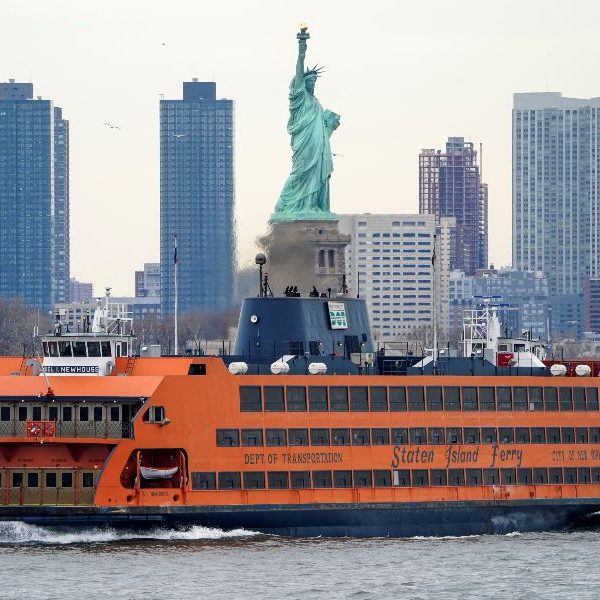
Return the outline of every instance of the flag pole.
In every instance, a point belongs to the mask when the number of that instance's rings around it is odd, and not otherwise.
[[[174,354],[178,356],[178,267],[177,244],[177,234],[174,237],[174,304]]]
[[[437,235],[433,235],[433,242],[432,264],[433,276],[432,294],[433,314],[433,373],[436,374],[438,356],[437,339],[437,306],[436,287],[437,283],[436,260],[436,249]]]

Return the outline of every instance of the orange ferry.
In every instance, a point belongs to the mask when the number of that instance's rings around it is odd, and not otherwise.
[[[52,335],[43,336],[43,356],[0,358],[0,519],[48,525],[99,525],[141,527],[202,525],[226,529],[241,528],[286,535],[338,535],[371,536],[455,535],[547,529],[574,524],[600,510],[600,417],[597,372],[578,368],[579,377],[565,375],[559,365],[548,368],[536,354],[540,348],[528,340],[502,340],[493,314],[487,316],[480,337],[473,328],[465,357],[431,356],[424,359],[374,351],[364,300],[349,298],[258,298],[244,300],[233,356],[132,357],[132,333],[107,300],[82,333],[66,332],[58,322]]]

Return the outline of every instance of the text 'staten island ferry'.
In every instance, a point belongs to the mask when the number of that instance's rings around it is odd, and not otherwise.
[[[295,297],[245,299],[233,356],[133,357],[130,324],[107,300],[83,333],[64,332],[58,323],[54,335],[43,336],[43,358],[0,358],[0,519],[48,525],[100,525],[141,527],[201,525],[294,535],[455,535],[544,529],[569,525],[600,510],[600,416],[596,365],[578,365],[577,377],[570,366],[543,364],[540,345],[528,340],[502,339],[493,309],[472,314],[465,329],[465,357],[432,356],[422,359],[374,351],[364,301],[352,298]]]

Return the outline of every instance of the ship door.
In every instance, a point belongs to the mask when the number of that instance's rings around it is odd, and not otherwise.
[[[85,470],[81,470],[77,472],[78,482],[78,504],[89,505],[93,504],[97,480],[97,471]]]
[[[23,476],[23,504],[30,505],[37,504],[41,504],[42,497],[41,492],[41,471],[37,469],[27,469]]]
[[[0,469],[0,506],[4,505],[8,503],[8,484],[10,472],[7,470]]]
[[[56,469],[45,469],[42,478],[42,503],[45,504],[55,505],[59,504],[59,500],[58,496],[59,492],[60,470]]]
[[[57,484],[58,484],[58,491],[57,495],[58,499],[58,504],[65,505],[71,505],[75,504],[75,473],[71,470],[66,470],[62,469],[59,476]]]
[[[23,503],[24,483],[24,472],[21,470],[12,470],[6,471],[9,478],[8,484],[9,488],[9,494],[8,503],[19,505]]]

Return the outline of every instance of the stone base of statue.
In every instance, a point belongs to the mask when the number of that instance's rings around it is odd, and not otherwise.
[[[345,247],[350,243],[350,236],[339,233],[337,220],[333,214],[334,219],[306,220],[295,220],[271,222],[269,232],[259,239],[259,244],[267,256],[265,270],[268,274],[270,286],[275,296],[282,296],[287,286],[297,286],[302,296],[308,296],[315,286],[319,293],[335,296],[341,289],[345,272]]]

